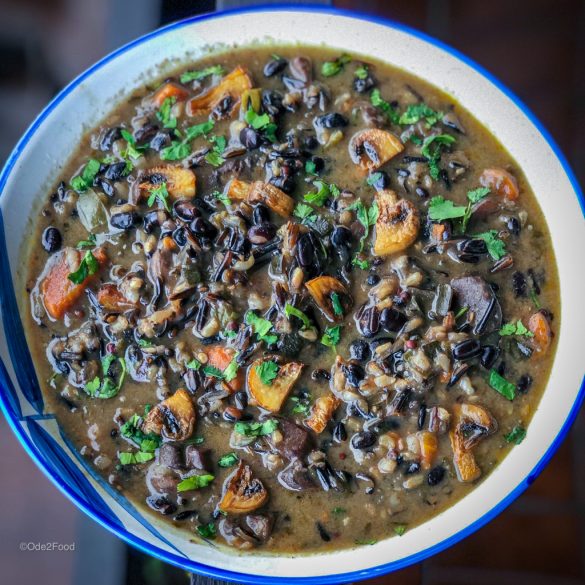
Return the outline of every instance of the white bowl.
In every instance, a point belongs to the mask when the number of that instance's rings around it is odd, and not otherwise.
[[[171,25],[147,35],[109,55],[72,82],[44,110],[19,142],[0,176],[0,360],[1,403],[6,417],[27,451],[57,486],[90,516],[134,546],[187,570],[244,583],[261,583],[295,581],[319,583],[348,582],[388,572],[421,560],[464,538],[498,514],[533,481],[559,445],[575,417],[584,395],[582,337],[585,327],[582,296],[584,288],[582,245],[584,240],[583,197],[568,164],[548,134],[521,102],[488,73],[450,48],[418,32],[396,24],[329,8],[288,7],[243,10],[194,18]],[[527,438],[468,496],[444,512],[401,537],[382,541],[372,546],[306,557],[230,554],[218,548],[188,542],[184,536],[151,516],[144,517],[94,472],[61,435],[52,414],[45,411],[21,324],[18,305],[23,305],[22,245],[31,232],[30,221],[46,196],[47,186],[52,184],[86,130],[96,125],[121,99],[144,82],[173,69],[177,63],[203,55],[210,47],[268,41],[279,43],[321,44],[380,59],[425,79],[450,94],[495,134],[522,168],[541,205],[550,228],[559,270],[562,301],[558,349],[548,386],[528,430]]]

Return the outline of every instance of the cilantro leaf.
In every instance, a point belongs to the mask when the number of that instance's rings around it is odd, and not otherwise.
[[[435,124],[443,117],[443,113],[434,110],[424,103],[418,103],[420,104],[409,105],[404,113],[400,116],[398,124],[407,125],[413,124],[424,118],[428,127],[430,128]]]
[[[491,230],[484,233],[478,234],[474,234],[474,237],[479,238],[485,241],[487,246],[488,252],[494,260],[498,260],[507,254],[505,244],[498,236],[497,230]]]
[[[304,329],[309,329],[313,327],[312,321],[310,319],[305,313],[291,305],[290,303],[286,303],[284,311],[287,318],[290,320],[290,317],[293,316],[297,318],[302,321]]]
[[[183,480],[177,484],[177,491],[180,492],[196,490],[206,487],[211,484],[211,482],[216,478],[210,474],[205,474],[203,475],[196,475],[188,477]]]
[[[237,360],[238,354],[237,352],[232,359],[223,372],[223,377],[227,383],[236,378],[239,367]]]
[[[198,81],[203,79],[212,75],[223,75],[224,71],[223,67],[220,65],[213,65],[198,71],[188,71],[181,74],[180,78],[180,82],[184,84],[188,83],[192,81]]]
[[[203,371],[205,375],[209,377],[213,377],[219,379],[223,379],[223,372],[218,368],[214,366],[207,365],[203,367]]]
[[[271,434],[278,426],[278,420],[274,419],[269,419],[262,422],[249,422],[239,421],[235,423],[234,428],[237,433],[249,437],[257,437]]]
[[[440,171],[438,164],[440,160],[442,148],[452,144],[457,140],[453,136],[446,134],[439,134],[426,137],[423,142],[421,150],[422,155],[428,159],[429,169],[430,175],[434,180],[438,180]]]
[[[169,195],[166,182],[162,182],[151,189],[147,202],[148,206],[152,207],[156,201],[162,204],[165,209],[170,213]]]
[[[444,221],[442,220],[464,217],[466,212],[466,207],[462,206],[456,206],[453,201],[444,199],[442,196],[436,196],[431,199],[428,210],[429,218],[434,221]]]
[[[92,398],[108,399],[117,395],[124,383],[127,371],[126,363],[124,357],[117,357],[114,353],[109,353],[101,359],[103,379],[102,380],[97,376],[84,386],[84,391]],[[111,370],[112,365],[117,362],[120,370],[117,383]]]
[[[245,323],[251,326],[254,332],[258,337],[258,339],[264,341],[269,345],[275,343],[279,339],[275,334],[269,335],[269,332],[272,330],[273,324],[268,320],[258,316],[254,311],[247,311],[245,318]]]
[[[341,325],[331,327],[327,327],[321,339],[321,343],[326,346],[335,348],[340,341],[341,337]]]
[[[302,220],[308,219],[314,216],[315,213],[313,208],[303,203],[298,203],[293,212],[294,216]]]
[[[340,316],[343,315],[343,309],[339,296],[337,292],[332,292],[331,295],[331,299],[333,311],[336,316]]]
[[[263,384],[268,385],[272,385],[273,380],[277,378],[280,368],[278,364],[272,361],[265,361],[255,367],[255,370],[260,379]]]
[[[316,169],[316,164],[315,162],[311,160],[307,160],[305,163],[305,173],[308,174],[316,175],[317,174]]]
[[[385,113],[391,122],[395,124],[399,122],[400,117],[396,109],[389,103],[382,99],[379,88],[375,88],[370,95],[370,101],[373,106],[378,108]]]
[[[370,262],[357,256],[352,257],[352,265],[354,265],[363,270],[367,270],[370,266]]]
[[[237,454],[232,452],[224,455],[218,460],[218,467],[226,468],[235,465],[239,459]]]
[[[154,459],[155,456],[153,452],[149,452],[137,451],[136,453],[126,452],[119,452],[118,455],[119,460],[122,465],[127,465],[144,463]]]
[[[355,542],[355,544],[360,545],[373,545],[377,543],[378,541],[375,539],[356,539]]]
[[[214,522],[209,522],[208,524],[202,525],[197,525],[196,529],[199,535],[203,538],[210,540],[214,540],[216,537],[216,528]]]
[[[185,366],[189,369],[196,370],[196,371],[200,369],[202,366],[201,362],[196,359],[191,359]]]
[[[80,240],[75,248],[80,249],[94,248],[96,245],[96,238],[95,234],[91,233],[90,233],[87,238],[86,240]]]
[[[209,139],[210,143],[212,143],[212,150],[206,154],[204,158],[207,162],[213,166],[217,167],[222,165],[225,161],[222,155],[225,150],[227,143],[225,136],[211,136]]]
[[[369,234],[369,228],[376,223],[379,213],[377,202],[374,202],[370,208],[367,208],[361,200],[358,200],[348,207],[347,210],[355,210],[357,218],[364,228],[364,233],[360,240],[359,251],[360,253],[363,249],[364,243]]]
[[[323,63],[321,71],[322,75],[326,77],[331,77],[339,74],[347,63],[351,62],[351,58],[348,54],[343,54],[337,59],[333,61],[328,61]]]
[[[517,425],[512,429],[510,433],[504,435],[504,439],[509,443],[513,443],[519,445],[525,438],[527,433],[525,429],[521,426]]]
[[[329,197],[335,197],[339,196],[340,192],[339,188],[334,184],[327,184],[325,181],[319,180],[312,183],[317,188],[317,192],[311,192],[304,195],[304,201],[319,206],[323,206]]]
[[[83,168],[81,174],[73,178],[70,182],[72,188],[79,193],[81,193],[92,187],[95,178],[100,170],[101,164],[98,159],[90,159]]]
[[[208,121],[186,128],[184,137],[179,141],[173,141],[170,146],[163,148],[160,153],[161,160],[181,160],[187,157],[191,152],[190,142],[202,135],[207,135],[214,128],[215,124],[213,120],[208,120]]]
[[[489,188],[485,187],[479,187],[478,189],[467,191],[467,196],[468,200],[472,203],[476,203],[486,197],[491,192]]]
[[[99,262],[89,249],[82,259],[76,271],[68,274],[67,278],[75,284],[79,285],[84,282],[87,277],[95,274],[99,269]]]
[[[365,80],[367,78],[368,74],[368,66],[364,64],[357,67],[354,73],[356,78],[361,80]]]
[[[407,526],[403,524],[398,524],[393,526],[393,528],[396,535],[401,536],[406,532],[406,530]]]
[[[157,119],[162,123],[164,128],[173,129],[177,128],[177,121],[176,117],[172,115],[172,108],[176,101],[176,97],[172,96],[173,97],[168,97],[164,100],[156,114]]]
[[[500,336],[509,336],[513,335],[529,337],[533,337],[534,335],[522,322],[519,318],[516,323],[508,323],[503,325],[499,332]]]
[[[515,398],[515,393],[516,389],[515,385],[508,381],[503,377],[493,368],[490,372],[489,381],[489,385],[495,390],[501,394],[506,398],[511,401]]]

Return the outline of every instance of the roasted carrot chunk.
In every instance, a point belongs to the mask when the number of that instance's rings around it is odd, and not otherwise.
[[[234,349],[221,346],[212,346],[207,352],[208,360],[207,365],[217,368],[223,372],[234,358],[236,352]],[[223,383],[229,392],[234,393],[242,389],[244,382],[244,374],[243,369],[239,369],[235,378],[230,381],[224,381]]]
[[[158,89],[153,96],[152,101],[153,105],[159,109],[167,98],[174,98],[178,101],[184,101],[189,95],[188,91],[175,83],[167,82]]]
[[[324,431],[327,424],[332,417],[335,411],[341,402],[338,398],[331,393],[329,393],[317,399],[312,408],[310,416],[305,421],[305,425],[312,429],[315,432],[319,434]]]
[[[519,196],[519,189],[518,184],[514,176],[506,170],[499,168],[488,168],[483,171],[480,177],[479,181],[482,186],[489,188],[492,192],[509,200],[516,200]]]
[[[541,312],[536,312],[530,318],[528,324],[528,329],[534,334],[533,343],[537,353],[543,354],[548,350],[552,341],[552,333],[549,321],[545,315]]]
[[[53,319],[61,319],[67,311],[71,309],[82,295],[85,289],[94,277],[94,273],[90,273],[78,284],[69,279],[69,275],[78,271],[84,259],[86,252],[70,248],[64,248],[61,253],[55,256],[40,286],[40,291],[46,311]],[[91,252],[101,267],[108,260],[104,249],[98,248]]]

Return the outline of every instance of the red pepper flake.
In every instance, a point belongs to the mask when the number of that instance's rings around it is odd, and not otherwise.
[[[344,454],[343,452],[339,454],[339,458],[342,460],[345,460],[347,456],[345,452]]]
[[[410,339],[405,342],[405,346],[409,349],[415,349],[417,346],[416,340]]]

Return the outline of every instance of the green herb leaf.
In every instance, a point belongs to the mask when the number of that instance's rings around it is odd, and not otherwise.
[[[442,220],[464,217],[467,208],[463,206],[455,206],[453,201],[444,199],[442,196],[436,196],[431,199],[428,210],[429,218],[434,221],[444,221]]]
[[[364,540],[360,539],[356,539],[355,542],[355,544],[360,545],[373,545],[377,543],[378,541],[375,539],[366,539]]]
[[[177,484],[177,491],[180,492],[196,490],[206,487],[214,480],[214,476],[210,474],[206,474],[202,475],[196,475],[188,477],[184,479]]]
[[[345,65],[351,61],[351,57],[347,54],[343,54],[337,59],[333,61],[328,61],[323,63],[321,71],[323,76],[328,77],[334,76],[340,73],[343,69]]]
[[[197,359],[193,359],[187,363],[186,366],[189,369],[195,370],[195,371],[199,370],[202,366],[201,361],[200,363]]]
[[[234,428],[237,433],[249,437],[257,437],[271,434],[278,426],[278,420],[274,419],[269,419],[262,422],[247,422],[239,421],[235,423]]]
[[[538,299],[538,295],[534,289],[532,289],[529,294],[530,298],[534,305],[536,309],[540,309],[541,305]]]
[[[393,526],[393,528],[396,535],[401,536],[406,532],[406,530],[407,526],[403,524],[398,524]]]
[[[495,390],[501,394],[506,398],[511,401],[515,398],[515,393],[516,389],[515,385],[508,381],[503,377],[494,369],[490,370],[489,385]]]
[[[359,79],[363,80],[367,78],[368,74],[368,69],[367,65],[362,65],[358,67],[357,67],[354,73],[356,78]]]
[[[369,228],[376,223],[379,213],[377,202],[374,202],[370,208],[367,208],[361,200],[358,200],[347,208],[349,210],[355,210],[357,218],[364,228],[364,233],[360,240],[358,252],[362,252],[365,241],[369,234]]]
[[[467,196],[468,200],[472,203],[476,203],[481,200],[485,198],[491,192],[489,188],[483,187],[478,188],[467,192]]]
[[[290,320],[290,317],[293,316],[297,318],[302,321],[304,329],[309,329],[313,327],[313,323],[310,319],[305,313],[291,305],[290,303],[286,303],[284,311],[287,318]]]
[[[341,336],[341,332],[342,326],[340,325],[331,327],[327,327],[321,339],[321,343],[326,346],[335,348],[340,341]]]
[[[218,368],[213,366],[207,365],[203,367],[203,371],[205,375],[209,377],[213,377],[219,379],[223,379],[223,372]]]
[[[95,248],[96,244],[96,238],[95,234],[91,233],[90,233],[87,238],[86,240],[80,240],[77,245],[77,249],[80,249]]]
[[[99,171],[101,164],[99,160],[94,159],[90,159],[83,168],[81,174],[73,178],[70,183],[72,188],[79,193],[81,193],[93,186],[93,182]]]
[[[191,152],[190,143],[195,139],[201,136],[206,135],[213,129],[215,124],[213,120],[208,120],[208,121],[190,127],[185,130],[185,136],[179,141],[173,141],[170,146],[166,147],[161,150],[160,156],[162,160],[181,160],[187,157]]]
[[[319,206],[323,206],[329,197],[333,197],[334,198],[338,196],[340,192],[339,188],[334,184],[327,184],[325,181],[319,180],[312,183],[317,188],[317,192],[311,192],[304,195],[304,201]]]
[[[272,385],[273,380],[277,378],[280,368],[278,364],[272,361],[265,361],[255,367],[255,370],[259,377],[262,383],[266,385]]]
[[[84,282],[87,277],[95,274],[99,269],[99,261],[93,256],[92,252],[88,250],[82,259],[77,270],[68,274],[67,278],[75,284],[79,285]]]
[[[218,152],[214,151],[210,151],[210,152],[206,154],[204,158],[207,162],[213,166],[218,167],[222,165],[225,161],[225,159]]]
[[[147,202],[148,206],[152,207],[156,201],[162,204],[165,209],[170,213],[169,195],[166,182],[162,182],[151,189]]]
[[[498,260],[507,254],[506,249],[505,243],[498,237],[498,230],[491,230],[484,233],[478,234],[474,234],[473,237],[483,239],[486,243],[489,255],[495,260]]]
[[[340,507],[336,507],[332,509],[332,514],[336,516],[343,516],[347,514],[347,510],[344,508]]]
[[[208,524],[202,525],[197,526],[196,529],[199,535],[203,538],[210,540],[214,540],[216,537],[216,528],[214,522],[209,522]]]
[[[167,97],[163,102],[156,114],[157,119],[162,123],[164,128],[173,129],[177,128],[177,119],[172,114],[172,106],[177,102],[176,97],[172,96],[173,97]]]
[[[236,353],[228,365],[223,372],[223,377],[227,383],[236,378],[239,367],[239,365],[237,361],[238,353]]]
[[[370,100],[373,106],[378,108],[385,113],[391,122],[395,124],[398,124],[400,116],[395,108],[389,103],[382,99],[379,88],[375,88],[370,95]]]
[[[218,460],[218,466],[224,468],[230,467],[236,464],[239,459],[237,454],[232,452],[224,455]]]
[[[358,256],[354,256],[352,260],[352,264],[363,270],[365,270],[369,269],[370,265],[369,261],[363,259]]]
[[[311,398],[308,394],[302,397],[296,396],[291,396],[288,400],[294,404],[294,406],[291,410],[292,414],[300,414],[304,416],[309,416],[311,409]]]
[[[93,398],[108,399],[117,395],[123,384],[126,376],[127,371],[125,359],[112,353],[108,353],[103,357],[101,361],[103,378],[101,382],[97,376],[83,387],[85,392]],[[114,363],[118,363],[120,371],[117,383],[111,370]]]
[[[331,293],[331,298],[333,311],[336,316],[340,316],[343,315],[343,309],[338,293],[334,292]]]
[[[521,444],[525,438],[527,433],[525,429],[521,426],[518,425],[513,428],[511,432],[505,435],[504,434],[504,439],[509,443],[513,443],[517,445]]]
[[[421,150],[422,155],[428,159],[429,169],[431,177],[435,180],[439,180],[440,169],[438,165],[441,157],[441,152],[443,148],[451,145],[456,141],[455,137],[445,134],[439,134],[426,137],[423,142]]]
[[[154,433],[144,433],[140,428],[143,418],[136,414],[133,414],[120,428],[120,434],[124,437],[129,439],[137,445],[142,452],[154,452],[160,445],[162,440],[160,436]],[[144,417],[148,413],[148,409],[145,406],[145,412]]]
[[[309,219],[310,217],[314,217],[314,209],[308,205],[299,202],[296,206],[293,212],[294,216],[302,220]]]
[[[213,65],[198,71],[188,71],[181,74],[180,78],[180,82],[184,84],[188,83],[192,81],[198,81],[206,78],[212,75],[223,75],[224,71],[223,67],[219,65]]]
[[[372,186],[383,177],[381,172],[374,172],[367,177],[366,182],[367,185]]]
[[[251,326],[254,332],[258,337],[258,339],[264,341],[269,345],[277,342],[278,338],[275,334],[269,335],[269,333],[273,327],[272,323],[268,320],[258,316],[254,311],[247,311],[245,318],[245,323]]]
[[[305,163],[305,173],[309,174],[316,175],[316,166],[315,162],[311,160],[307,160]]]
[[[507,336],[516,335],[521,336],[532,337],[535,335],[527,329],[520,319],[515,323],[508,323],[503,325],[499,332],[500,336]]]
[[[154,452],[146,452],[138,451],[134,453],[128,452],[122,452],[118,453],[118,457],[121,464],[124,465],[139,464],[147,462],[155,458]]]
[[[408,125],[413,124],[424,118],[428,127],[430,128],[435,124],[443,117],[443,113],[434,110],[425,104],[420,102],[419,104],[409,105],[404,113],[399,117],[399,124],[404,125]]]

